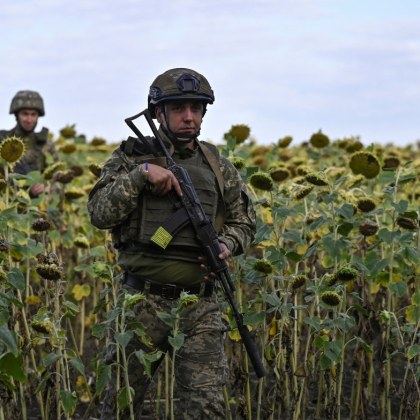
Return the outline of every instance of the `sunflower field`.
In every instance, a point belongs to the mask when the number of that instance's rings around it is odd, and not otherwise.
[[[257,237],[246,254],[229,261],[237,305],[262,357],[267,375],[258,380],[247,356],[229,306],[220,290],[220,300],[228,330],[226,344],[229,366],[229,381],[224,388],[227,419],[419,419],[420,293],[420,145],[398,146],[373,144],[365,147],[357,136],[332,141],[321,130],[313,134],[307,142],[294,146],[292,137],[287,136],[270,145],[259,145],[245,124],[233,125],[218,145],[220,152],[231,160],[247,184],[258,214]],[[134,395],[126,374],[128,357],[138,357],[147,368],[161,353],[126,355],[127,344],[138,331],[127,322],[132,305],[144,296],[119,295],[118,267],[109,232],[96,229],[90,224],[86,208],[87,196],[100,175],[101,167],[117,146],[98,137],[87,139],[72,126],[65,126],[53,140],[60,157],[44,171],[20,175],[13,172],[13,166],[23,152],[19,138],[1,142],[0,213],[0,419],[98,419],[103,392],[110,381],[116,382],[120,409],[128,408]],[[145,419],[172,418],[174,370],[168,353],[147,396]],[[29,193],[31,186],[40,182],[46,186],[45,193],[33,198]],[[116,360],[106,360],[107,348],[116,347]],[[173,354],[181,345],[174,327]],[[179,307],[193,300],[192,295],[183,295]],[[123,374],[113,378],[111,364]]]

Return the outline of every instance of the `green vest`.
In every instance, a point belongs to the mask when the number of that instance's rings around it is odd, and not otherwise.
[[[201,247],[195,237],[193,229],[188,225],[181,229],[173,238],[165,250],[153,244],[150,239],[159,227],[176,212],[176,198],[171,194],[161,197],[144,190],[139,198],[138,206],[122,225],[112,231],[114,243],[119,243],[119,253],[141,252],[145,256],[165,258],[175,260],[197,262]],[[205,213],[213,223],[215,222],[219,198],[218,186],[215,174],[199,148],[191,157],[182,159],[175,153],[172,158],[187,170],[191,178]],[[136,165],[146,161],[164,166],[163,160],[158,158],[154,159],[149,156],[130,157],[135,159]]]

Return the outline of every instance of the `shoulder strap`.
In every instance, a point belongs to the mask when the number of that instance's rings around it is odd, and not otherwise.
[[[217,182],[220,194],[220,199],[218,205],[215,223],[215,228],[218,233],[221,229],[225,220],[224,190],[224,179],[219,164],[219,153],[216,146],[206,142],[198,141],[199,147],[215,175]]]

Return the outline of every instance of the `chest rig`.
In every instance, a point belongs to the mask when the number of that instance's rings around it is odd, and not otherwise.
[[[177,220],[173,217],[177,209],[177,198],[174,191],[162,197],[154,195],[145,188],[139,198],[138,206],[129,216],[125,223],[118,227],[118,232],[121,252],[141,252],[143,255],[196,262],[200,252],[200,247],[195,237],[193,229],[187,224],[177,231],[170,243],[164,250],[154,245],[151,239],[159,228],[163,225],[177,224]],[[214,151],[210,151],[210,147],[204,145],[205,151],[203,152],[203,143],[195,152],[186,155],[175,151],[172,156],[176,163],[184,167],[189,173],[205,213],[216,226],[223,223],[223,198],[220,190],[224,187],[219,184],[223,180],[218,164],[214,172],[214,162],[209,163],[207,156],[209,155],[217,161]],[[150,142],[148,145],[140,144],[138,139],[129,138],[120,148],[125,154],[133,167],[146,162],[166,168],[166,159],[154,152],[153,139],[149,137]]]

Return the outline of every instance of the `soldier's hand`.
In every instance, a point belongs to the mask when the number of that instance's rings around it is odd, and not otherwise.
[[[32,185],[29,192],[31,197],[37,197],[44,192],[45,188],[44,184],[40,183],[35,183],[37,184]]]
[[[152,193],[157,195],[162,196],[174,189],[179,196],[182,196],[182,191],[180,185],[178,181],[172,172],[167,169],[161,167],[153,164],[148,164],[148,173],[147,177],[149,185],[150,184]]]
[[[199,258],[200,264],[201,269],[205,272],[204,279],[205,281],[214,280],[216,277],[215,273],[211,272],[211,267],[209,266],[205,257],[200,256]],[[220,242],[219,242],[221,250],[220,255],[219,253],[218,257],[223,260],[228,258],[232,255],[228,248],[224,243]]]

